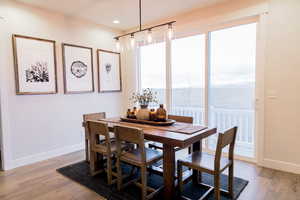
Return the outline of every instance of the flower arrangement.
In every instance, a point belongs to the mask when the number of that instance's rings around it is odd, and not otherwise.
[[[157,92],[154,92],[149,88],[145,89],[143,89],[141,93],[133,93],[131,99],[134,103],[139,103],[141,107],[148,107],[149,103],[158,103],[157,96]]]

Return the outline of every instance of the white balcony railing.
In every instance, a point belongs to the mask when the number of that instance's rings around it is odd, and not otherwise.
[[[209,114],[209,125],[212,126],[217,127],[218,132],[222,132],[234,126],[238,126],[238,131],[236,141],[238,148],[244,148],[243,151],[247,151],[247,155],[249,154],[253,154],[254,150],[254,136],[255,118],[255,114],[253,110],[235,109],[227,109],[217,108],[211,107]],[[193,116],[195,124],[204,124],[204,108],[188,107],[173,107],[171,112],[175,115],[188,116]],[[214,140],[214,138],[211,139]]]

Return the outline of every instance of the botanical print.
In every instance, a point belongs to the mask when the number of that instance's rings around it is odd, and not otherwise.
[[[26,78],[26,82],[49,82],[49,77],[48,66],[47,62],[36,62],[36,64],[32,65],[31,66],[31,67],[25,70]]]
[[[74,61],[73,63],[72,61],[71,68],[71,73],[77,78],[81,78],[87,74],[87,68],[88,68],[86,64],[81,61]]]
[[[55,41],[18,35],[13,35],[13,45],[15,66],[16,94],[20,95],[43,94],[52,94],[57,93],[56,78],[56,74]]]

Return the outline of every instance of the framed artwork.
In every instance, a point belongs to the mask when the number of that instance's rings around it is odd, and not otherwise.
[[[93,53],[92,48],[81,46],[63,43],[62,45],[63,59],[64,83],[64,91],[67,95],[67,93],[85,93],[94,92],[93,68]]]
[[[98,85],[99,91],[100,93],[107,92],[120,92],[122,91],[121,70],[121,64],[120,53],[105,50],[99,49],[97,51],[98,71]]]
[[[17,95],[46,94],[52,94],[57,93],[56,56],[55,46],[56,42],[52,40],[49,40],[19,35],[14,34],[12,37],[13,45],[13,50],[15,71],[16,93]]]

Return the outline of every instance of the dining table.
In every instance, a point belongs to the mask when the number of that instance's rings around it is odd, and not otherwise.
[[[175,148],[184,148],[188,147],[192,145],[192,151],[202,151],[202,140],[216,133],[217,129],[215,128],[209,128],[205,126],[201,126],[187,123],[180,122],[176,122],[172,125],[166,126],[158,126],[146,124],[142,124],[127,122],[122,121],[121,117],[115,117],[113,118],[109,118],[101,119],[99,120],[108,123],[109,130],[113,132],[113,127],[116,125],[120,125],[137,128],[141,128],[143,130],[145,139],[151,141],[158,142],[163,144],[163,168],[164,190],[164,200],[173,199],[175,194],[176,194],[175,189],[175,170],[176,166],[175,153]],[[194,170],[190,178],[194,181],[197,182],[199,178],[199,173]]]

